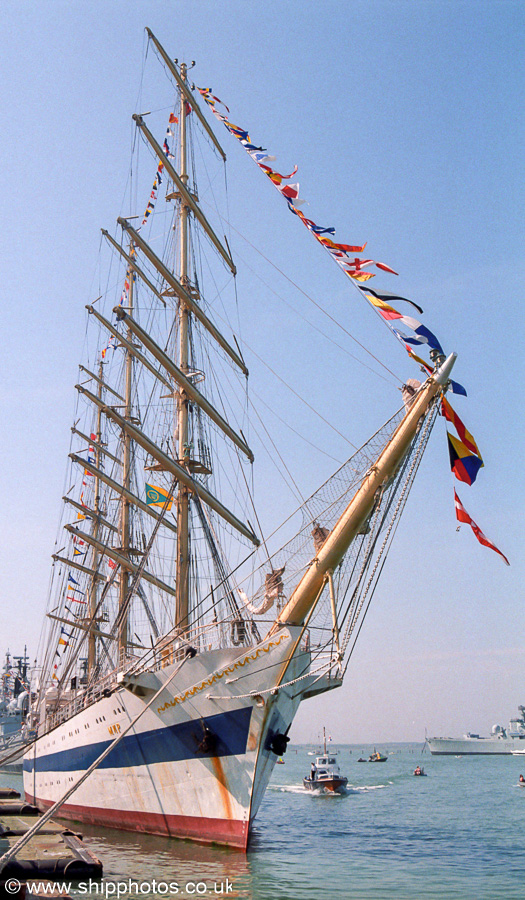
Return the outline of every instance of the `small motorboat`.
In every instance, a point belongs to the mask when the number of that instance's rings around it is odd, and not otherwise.
[[[324,741],[324,751],[323,755],[317,756],[315,763],[312,763],[310,775],[303,779],[303,784],[305,789],[310,791],[319,790],[329,793],[344,793],[348,782],[348,779],[340,774],[340,769],[337,764],[335,755],[331,751],[327,753],[326,744],[326,735]]]
[[[374,752],[370,755],[368,761],[371,762],[383,762],[387,761],[388,757],[387,756],[382,754],[374,748]]]
[[[367,758],[361,757],[356,761],[359,763],[367,762],[369,760],[365,759]]]
[[[425,776],[426,778],[426,774],[423,768],[418,765],[415,769],[413,773],[414,776]]]
[[[284,765],[285,763],[284,759],[281,757],[279,757],[276,762],[277,764]]]

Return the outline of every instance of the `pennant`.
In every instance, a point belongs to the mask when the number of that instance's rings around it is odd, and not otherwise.
[[[364,293],[366,297],[373,306],[378,309],[383,318],[387,320],[400,319],[402,318],[402,314],[400,313],[393,307],[381,300],[375,298],[367,293]],[[359,288],[364,291],[368,291],[370,289],[364,288]]]
[[[61,638],[58,641],[58,645],[63,645],[67,647],[69,644],[68,642]]]
[[[461,502],[455,490],[454,491],[454,497],[457,520],[461,523],[469,524],[471,527],[478,541],[483,545],[493,550],[500,555],[508,566],[511,566],[507,558],[483,533],[479,527],[470,516]]]
[[[169,497],[168,493],[164,489],[145,483],[146,495],[146,501],[147,505],[165,506],[168,511],[172,508],[172,501]]]
[[[315,235],[318,235],[326,233],[335,234],[335,227],[328,227],[324,228],[320,226],[315,225],[314,222],[306,225]],[[306,221],[309,222],[309,220]],[[362,251],[357,251],[360,252]]]
[[[457,479],[467,484],[472,485],[475,481],[480,468],[484,466],[483,460],[476,454],[470,453],[467,447],[461,441],[454,437],[447,431],[451,469]]]
[[[374,265],[378,268],[396,275],[400,274],[385,264],[369,259],[364,260],[356,257],[348,263],[348,269],[346,264],[345,268],[348,272],[353,271],[357,272],[366,267]]]
[[[72,609],[65,604],[65,608],[74,618],[78,619],[79,617]]]
[[[309,219],[305,217],[301,211],[291,208],[291,211],[295,214],[299,216],[305,226],[316,235],[327,233],[335,235],[335,227],[324,227],[316,225],[316,223]]]
[[[433,372],[433,368],[427,363],[413,352],[409,346],[405,346],[411,358],[427,370],[430,374]]]
[[[359,271],[350,271],[345,269],[347,275],[353,279],[357,281],[365,282],[376,276],[372,273]]]
[[[86,551],[87,550],[81,550],[75,547],[73,549],[73,556],[85,555]]]
[[[423,309],[414,302],[397,294],[388,292],[380,292],[373,290],[370,288],[360,288],[359,289],[364,292],[368,299],[372,302],[372,297],[367,296],[371,294],[374,298],[387,304],[391,303],[393,301],[403,301],[413,306],[420,314],[424,313]]]
[[[400,274],[398,273],[390,267],[380,262],[376,262],[375,264],[377,268],[395,275],[396,275]]]
[[[68,579],[67,577],[68,582],[74,584],[74,585],[78,585],[79,583],[75,580],[71,574],[68,574]]]
[[[163,148],[164,152],[168,159],[173,159],[175,158],[171,152],[168,144],[166,138],[163,143]]]
[[[363,252],[366,246],[366,242],[363,246],[356,246],[345,244],[340,244],[336,243],[329,238],[323,237],[319,237],[318,239],[323,245],[329,249],[337,251],[341,251],[343,255],[349,252],[358,253]]]
[[[220,103],[229,113],[230,111],[228,107],[217,97],[211,94],[211,88],[197,88],[203,97],[210,106],[214,107],[216,102]]]
[[[276,160],[276,157],[271,155],[267,155],[266,152],[250,151],[249,150],[249,154],[254,160],[258,165],[263,164],[267,162],[272,162]]]
[[[252,144],[249,139],[247,140],[240,138],[240,142],[248,152],[255,151],[265,151],[265,148]]]
[[[241,140],[248,142],[250,141],[249,133],[243,129],[239,126],[237,126],[225,119],[225,117],[222,117],[224,123],[229,131],[236,137]],[[262,150],[262,148],[253,148],[258,149]]]
[[[467,392],[465,388],[459,383],[450,379],[449,384],[449,389],[452,393],[464,396],[467,396]]]
[[[258,163],[259,167],[265,172],[272,182],[276,185],[280,185],[283,180],[287,180],[294,176],[298,169],[297,164],[294,169],[290,175],[283,175],[275,171],[271,167]]]
[[[443,349],[437,337],[425,326],[417,320],[411,317],[401,316],[397,321],[406,325],[415,332],[416,337],[410,337],[400,334],[401,338],[408,343],[423,344],[427,344],[433,349],[444,355]]]
[[[470,452],[475,454],[481,458],[481,454],[473,437],[467,429],[462,421],[444,396],[442,399],[442,414],[455,428],[461,440]]]

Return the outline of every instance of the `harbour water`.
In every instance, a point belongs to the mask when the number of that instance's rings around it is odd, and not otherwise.
[[[291,747],[285,757],[285,765],[278,765],[260,811],[248,854],[143,835],[79,826],[87,845],[103,861],[106,885],[72,886],[71,895],[87,897],[205,897],[227,896],[247,900],[416,900],[491,900],[498,895],[510,900],[522,900],[525,894],[525,790],[516,783],[525,761],[514,757],[433,757],[419,744],[385,744],[377,747],[389,755],[386,763],[358,763],[359,756],[367,756],[375,749],[370,745],[339,746],[338,761],[342,773],[348,777],[348,790],[344,796],[322,795],[302,790],[302,778],[309,773],[314,747]],[[0,774],[0,786],[21,787],[21,778]],[[423,766],[428,777],[418,779],[411,774],[418,763]]]

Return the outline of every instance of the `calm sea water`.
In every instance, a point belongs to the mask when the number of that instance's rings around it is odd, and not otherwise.
[[[302,777],[308,773],[312,760],[307,747],[289,748],[284,765],[277,767],[257,819],[249,854],[153,837],[81,826],[86,845],[104,862],[104,880],[114,885],[105,896],[115,896],[120,881],[120,897],[210,897],[225,896],[250,900],[414,900],[437,898],[441,900],[522,900],[525,896],[525,789],[516,784],[525,760],[509,757],[433,757],[418,744],[390,744],[377,748],[389,754],[387,763],[357,763],[360,754],[368,756],[373,746],[340,746],[338,761],[350,784],[345,796],[316,795],[302,790]],[[96,887],[87,893],[72,889],[72,896],[104,897]],[[416,778],[411,774],[417,763],[423,765],[429,777]],[[18,786],[20,780],[0,775],[0,784]],[[131,878],[139,885],[128,891],[122,886]],[[178,894],[166,892],[170,884],[178,884]],[[155,890],[150,890],[153,879],[162,884]]]

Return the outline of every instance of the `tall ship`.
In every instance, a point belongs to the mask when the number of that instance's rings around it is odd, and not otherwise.
[[[490,736],[485,737],[475,733],[466,733],[462,738],[442,737],[436,737],[426,738],[431,754],[436,755],[510,755],[514,753],[525,753],[525,706],[520,705],[518,709],[519,715],[511,719],[507,728],[497,723],[492,727]]]
[[[187,64],[174,62],[149,30],[149,41],[173,84],[171,109],[133,116],[142,163],[147,162],[149,203],[119,218],[115,235],[103,230],[111,261],[101,295],[87,306],[86,356],[80,368],[61,529],[55,550],[47,614],[34,683],[29,725],[33,738],[24,758],[25,798],[43,810],[61,801],[61,816],[80,821],[245,848],[276,761],[286,751],[291,724],[302,701],[339,688],[449,382],[455,355],[433,349],[422,382],[410,379],[403,389],[403,406],[269,537],[262,535],[252,491],[253,452],[250,446],[247,352],[237,329],[237,312],[251,314],[248,298],[217,302],[221,283],[235,278],[236,270],[229,244],[200,202],[193,138],[204,135],[205,149],[221,160],[225,155],[201,98],[216,112],[216,100],[207,89],[194,89]],[[282,194],[296,216],[296,187],[268,165],[269,157],[224,116],[219,116]],[[355,275],[373,260],[351,260],[355,249],[326,238],[320,243]],[[333,233],[302,217],[313,236]],[[263,440],[274,454],[271,433],[264,427]],[[130,193],[135,199],[147,182],[142,180]],[[221,276],[209,276],[215,265]]]

